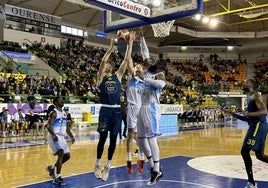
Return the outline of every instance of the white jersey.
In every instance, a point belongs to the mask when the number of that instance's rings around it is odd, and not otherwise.
[[[162,89],[157,88],[148,83],[145,83],[145,85],[142,96],[142,100],[143,104],[155,103],[160,104],[160,97]],[[145,71],[145,78],[148,78],[155,79],[157,75],[162,74],[164,74],[164,72],[160,72],[155,74],[153,74],[147,71]]]
[[[53,110],[55,110],[57,114],[52,126],[53,132],[57,135],[59,135],[64,136],[66,133],[67,120],[67,116],[65,112],[63,110],[62,112],[56,109]]]
[[[134,76],[129,80],[126,92],[126,94],[128,105],[133,105],[138,106],[140,107],[142,103],[141,98],[142,91],[144,86],[144,81],[139,78],[138,76]]]

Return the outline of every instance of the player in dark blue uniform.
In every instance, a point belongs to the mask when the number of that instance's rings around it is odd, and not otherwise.
[[[267,112],[267,108],[260,94],[253,90],[254,80],[250,79],[244,81],[242,86],[244,91],[247,96],[246,101],[247,106],[247,110],[241,112],[243,116],[229,110],[224,109],[222,110],[241,120],[248,122],[249,128],[243,142],[241,152],[245,165],[246,170],[248,177],[248,182],[245,188],[257,188],[257,185],[254,180],[252,168],[252,160],[250,154],[251,150],[255,152],[256,158],[264,162],[268,163],[268,156],[264,154],[265,144],[266,137],[268,129],[268,125],[266,120]]]
[[[95,167],[94,171],[96,178],[102,178],[105,182],[109,176],[110,165],[114,152],[116,148],[116,139],[121,127],[121,121],[122,123],[121,114],[120,98],[121,90],[121,80],[124,73],[131,57],[132,48],[133,42],[136,37],[136,33],[131,30],[129,40],[125,42],[127,42],[127,47],[125,57],[122,63],[117,71],[113,74],[113,68],[108,62],[110,55],[115,48],[114,39],[111,40],[110,47],[104,56],[100,65],[98,74],[97,79],[97,84],[100,90],[100,98],[102,105],[100,109],[99,118],[99,123],[97,131],[99,132],[100,136],[99,141],[97,147],[97,158]],[[103,153],[104,147],[108,134],[110,131],[110,144],[108,150],[108,159],[106,164],[102,170],[101,168],[101,158]]]

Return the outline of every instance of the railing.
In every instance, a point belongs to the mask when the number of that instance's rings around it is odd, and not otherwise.
[[[9,61],[10,59],[14,65],[15,64],[18,68],[19,65],[10,57],[2,50],[1,49],[1,53],[5,55]],[[8,62],[5,62],[5,66],[7,63]],[[14,67],[14,66],[13,65],[13,67]]]
[[[26,38],[24,38],[24,40],[30,42],[31,45],[34,45],[34,43],[28,39]]]

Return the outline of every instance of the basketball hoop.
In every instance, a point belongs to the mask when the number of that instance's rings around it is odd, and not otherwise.
[[[161,22],[153,24],[151,24],[152,27],[154,32],[154,36],[157,37],[165,37],[170,35],[170,30],[173,25],[175,22],[175,20],[171,20],[166,22]]]

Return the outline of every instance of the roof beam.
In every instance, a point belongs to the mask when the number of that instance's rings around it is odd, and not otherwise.
[[[214,17],[218,16],[223,15],[234,13],[242,12],[244,11],[256,9],[268,7],[268,3],[260,5],[257,5],[252,7],[240,8],[241,9],[228,10],[223,12],[219,12],[214,14],[209,15],[209,17]]]
[[[63,1],[64,0],[60,0],[54,9],[51,14],[54,15],[55,15],[56,12],[60,6]]]
[[[101,10],[96,10],[92,17],[90,18],[86,25],[86,27],[89,27],[91,23],[95,18],[100,11]]]

